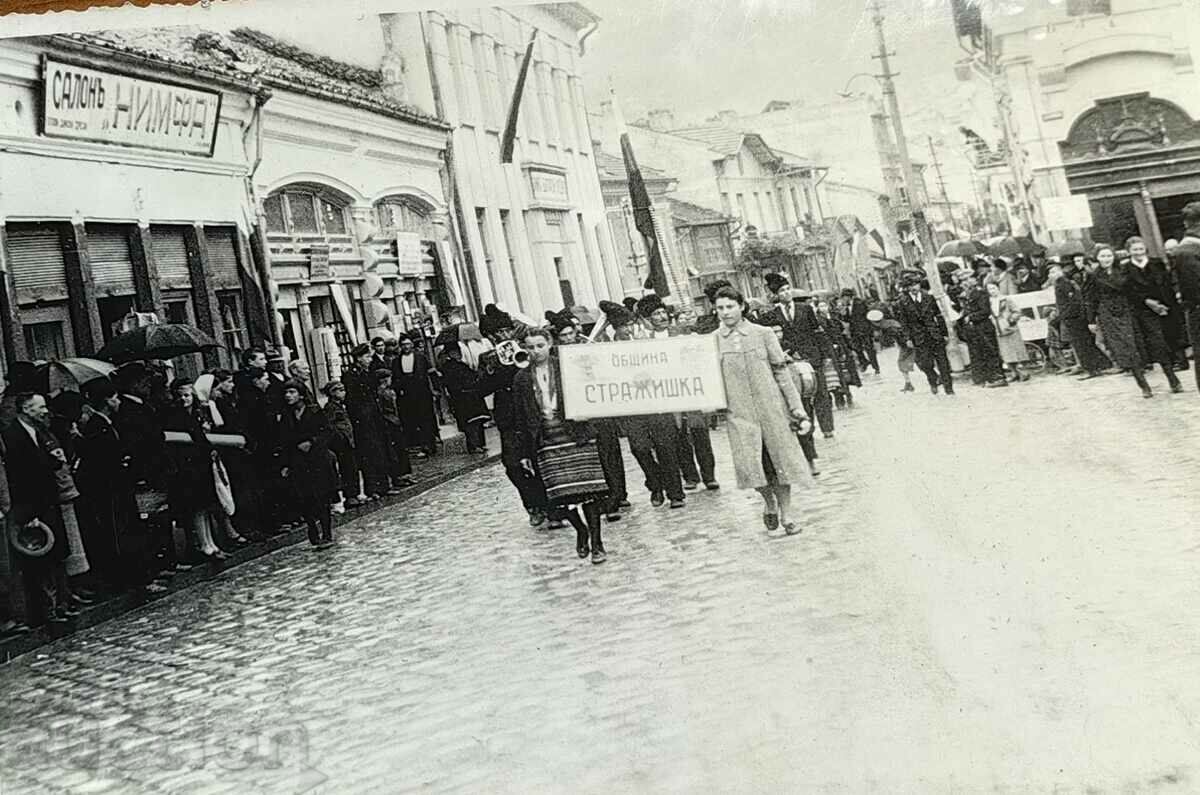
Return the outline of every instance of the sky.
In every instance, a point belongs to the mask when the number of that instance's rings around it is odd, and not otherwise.
[[[597,32],[588,39],[584,68],[593,103],[604,97],[610,77],[629,118],[651,107],[671,107],[684,117],[691,110],[710,115],[723,108],[756,113],[770,100],[803,98],[816,104],[834,97],[853,73],[876,71],[874,31],[866,0],[591,0],[586,4],[603,18]],[[962,55],[956,44],[947,0],[883,0],[890,49],[897,51],[892,68],[902,73],[897,82],[900,100],[928,101],[922,86],[934,82],[954,82],[953,62]],[[870,88],[870,80],[859,80],[853,88]]]
[[[587,6],[602,18],[597,31],[588,39],[582,64],[591,108],[608,98],[610,82],[615,89],[625,117],[632,122],[654,108],[672,109],[677,124],[698,123],[724,109],[757,114],[771,99],[798,100],[817,106],[834,100],[856,73],[877,73],[875,33],[868,0],[587,0]],[[952,193],[969,193],[958,127],[963,120],[964,95],[976,89],[955,79],[953,65],[965,55],[958,47],[950,14],[950,0],[883,0],[886,31],[900,104],[911,148],[930,134],[949,150],[943,156]],[[872,80],[860,76],[851,85],[851,90],[879,94]],[[969,122],[989,141],[996,139],[988,118]],[[968,194],[950,198],[969,201]]]

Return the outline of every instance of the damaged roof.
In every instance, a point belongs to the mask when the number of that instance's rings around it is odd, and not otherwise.
[[[257,30],[241,28],[222,34],[196,27],[164,27],[70,33],[48,37],[49,41],[72,45],[88,45],[180,68],[188,74],[207,73],[244,84],[251,90],[256,84],[285,90],[351,106],[425,126],[448,130],[450,126],[441,120],[393,98],[384,91],[382,73],[304,50]]]

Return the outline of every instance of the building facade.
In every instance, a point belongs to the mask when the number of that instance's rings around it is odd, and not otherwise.
[[[194,374],[202,366],[230,365],[251,341],[269,336],[268,297],[249,242],[254,220],[245,181],[251,165],[244,138],[265,95],[255,79],[223,69],[188,67],[102,35],[75,34],[0,41],[0,89],[4,110],[0,117],[0,225],[0,265],[3,271],[0,313],[6,362],[93,355],[140,313],[153,313],[162,322],[189,322],[219,340],[221,349],[175,362],[179,373]]]
[[[1200,198],[1200,85],[1194,67],[1200,55],[1200,6],[1186,0],[1070,0],[1062,4],[1031,3],[1018,14],[985,13],[974,35],[977,45],[992,52],[1011,107],[1012,136],[1026,166],[1031,205],[1050,232],[1057,235],[1089,233],[1092,239],[1121,245],[1129,235],[1140,235],[1159,253],[1164,240],[1182,235],[1180,211],[1185,203]],[[1046,211],[1071,195],[1085,197],[1091,218],[1090,230],[1076,217]]]
[[[395,47],[412,39],[402,33],[418,25],[426,58],[405,58],[405,69],[417,103],[427,102],[452,126],[450,152],[458,237],[467,267],[475,310],[491,301],[534,317],[566,305],[596,305],[598,301],[624,292],[599,182],[580,69],[582,42],[600,20],[578,2],[426,12],[396,22]],[[501,138],[523,55],[536,30],[534,52],[520,109],[513,163],[500,163]]]

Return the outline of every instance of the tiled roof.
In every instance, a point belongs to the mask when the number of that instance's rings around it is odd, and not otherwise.
[[[700,225],[726,223],[731,222],[731,218],[719,212],[688,202],[672,198],[669,199],[672,217],[684,225]]]
[[[734,155],[740,150],[744,134],[743,133],[721,125],[711,125],[672,130],[669,134],[703,143],[711,149],[720,154],[727,156]]]
[[[626,181],[628,176],[625,167],[623,158],[612,155],[598,150],[596,160],[598,173],[601,180],[615,180]],[[643,164],[638,163],[644,180],[649,181],[670,179],[665,172]]]
[[[445,122],[391,98],[382,89],[382,78],[379,72],[312,53],[255,30],[240,28],[225,36],[196,27],[170,27],[101,31],[65,34],[53,38],[107,49],[195,71],[207,72],[249,84],[258,83],[360,108],[395,118],[441,129],[450,129]]]

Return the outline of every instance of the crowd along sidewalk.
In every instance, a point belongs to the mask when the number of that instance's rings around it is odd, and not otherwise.
[[[119,595],[84,609],[82,613],[68,624],[42,626],[23,636],[0,640],[0,666],[17,657],[86,628],[94,626],[164,598],[172,598],[177,594],[247,562],[297,544],[308,543],[307,530],[302,526],[286,533],[228,551],[228,558],[199,565],[188,571],[178,573],[171,578],[166,591],[154,594],[139,591]],[[413,461],[415,484],[400,493],[353,509],[334,517],[334,528],[341,528],[369,514],[392,509],[450,480],[499,460],[499,434],[493,427],[487,430],[487,455],[467,454],[464,435],[443,425],[443,444],[440,453],[432,458]]]

